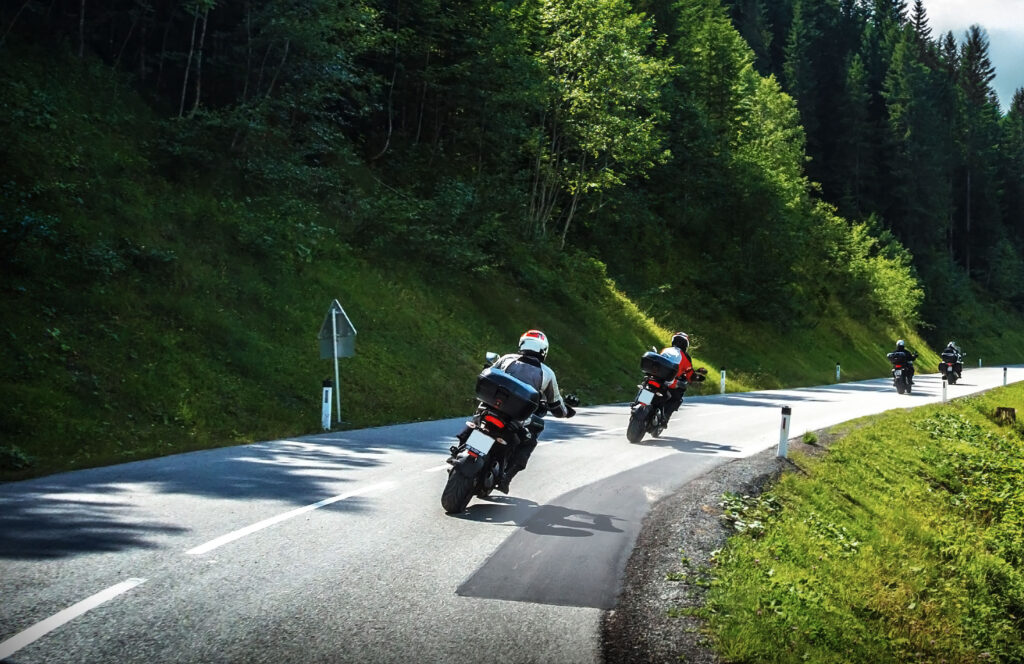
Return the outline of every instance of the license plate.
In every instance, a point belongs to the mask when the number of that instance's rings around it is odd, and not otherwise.
[[[494,442],[492,438],[485,434],[477,430],[473,430],[470,434],[466,443],[467,447],[476,453],[480,456],[485,456],[491,448]]]
[[[642,388],[637,398],[638,402],[645,405],[650,405],[652,402],[654,394],[650,391]]]
[[[902,376],[902,372],[903,373],[901,369],[896,369],[895,371],[894,369],[894,374],[897,378],[898,377]]]

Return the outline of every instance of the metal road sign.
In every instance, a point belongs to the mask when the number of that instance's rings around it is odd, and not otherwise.
[[[355,339],[357,332],[352,323],[336,298],[332,303],[326,315],[318,334],[320,353],[320,359],[351,357],[355,355]]]

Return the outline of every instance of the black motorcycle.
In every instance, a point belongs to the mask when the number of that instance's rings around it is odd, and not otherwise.
[[[964,355],[960,354],[944,353],[940,356],[943,361],[939,363],[938,367],[940,375],[944,376],[948,384],[955,384],[962,376],[962,371],[963,367],[962,362]]]
[[[894,386],[899,394],[912,393],[912,369],[913,365],[912,360],[901,357],[893,357],[895,353],[891,353],[887,356],[892,365],[892,374]]]
[[[547,407],[534,387],[492,366],[499,356],[488,352],[484,371],[477,377],[476,394],[479,404],[476,412],[459,438],[459,444],[450,447],[448,478],[440,501],[447,514],[463,512],[474,495],[484,499],[490,495],[513,458],[519,445],[537,438],[545,427],[543,417],[547,412]],[[580,403],[575,394],[566,394],[561,398],[567,406],[574,407]]]
[[[640,443],[646,433],[650,433],[653,437],[659,437],[667,426],[668,418],[664,411],[664,406],[670,396],[667,386],[674,380],[679,369],[678,363],[653,350],[644,354],[641,359],[641,370],[645,373],[642,382],[637,386],[639,390],[632,404],[629,422],[626,432],[627,440],[632,443]],[[685,389],[688,384],[684,378],[679,377],[676,389]],[[697,369],[697,373],[706,374],[706,369]]]

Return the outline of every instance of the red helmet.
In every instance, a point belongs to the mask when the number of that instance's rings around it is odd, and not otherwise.
[[[519,350],[522,352],[531,352],[537,354],[541,360],[545,360],[549,349],[549,344],[546,336],[542,331],[532,329],[527,331],[520,337],[519,344]]]

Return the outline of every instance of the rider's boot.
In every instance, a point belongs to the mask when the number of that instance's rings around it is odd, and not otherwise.
[[[502,473],[495,486],[495,489],[506,495],[509,493],[510,483],[520,469],[509,469]]]

